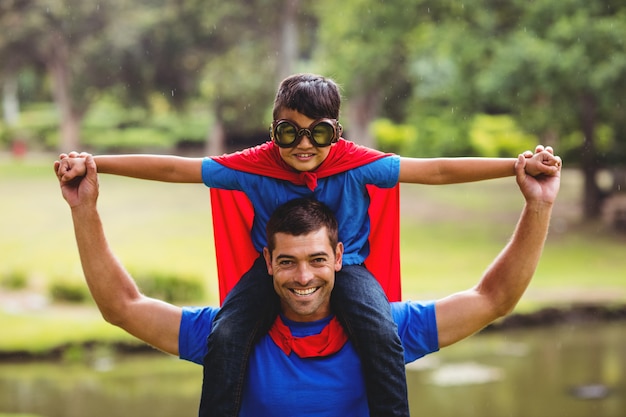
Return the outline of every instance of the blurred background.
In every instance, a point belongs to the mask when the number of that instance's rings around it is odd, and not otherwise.
[[[314,72],[333,78],[343,89],[342,122],[346,139],[385,151],[416,157],[459,156],[511,157],[540,143],[553,146],[564,161],[563,185],[539,272],[517,310],[526,325],[474,337],[410,367],[411,407],[415,414],[497,416],[623,416],[626,411],[626,328],[623,323],[626,283],[626,3],[616,0],[455,1],[295,0],[158,0],[97,2],[90,0],[0,0],[0,77],[2,104],[0,127],[0,323],[0,415],[88,416],[194,415],[202,376],[197,367],[145,352],[147,348],[103,322],[90,300],[82,279],[69,216],[51,168],[58,153],[76,150],[97,153],[162,153],[195,156],[222,154],[267,141],[274,94],[281,79],[296,72]],[[160,184],[103,175],[100,205],[112,245],[146,293],[180,304],[218,303],[208,191],[203,185]],[[523,201],[512,178],[482,183],[440,187],[402,186],[403,295],[410,300],[436,297],[471,286],[509,237]]]

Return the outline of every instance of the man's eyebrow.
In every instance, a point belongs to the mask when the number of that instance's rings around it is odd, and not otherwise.
[[[320,251],[318,252],[312,253],[307,255],[308,258],[316,258],[321,256],[323,257],[327,257],[330,255],[326,252],[324,251]],[[278,254],[276,257],[277,260],[286,259],[291,260],[296,258],[295,256],[287,254]]]
[[[282,259],[295,259],[295,256],[290,255],[286,254],[278,254],[276,257],[277,260]]]
[[[320,251],[320,252],[309,254],[309,257],[312,258],[323,256],[325,256],[326,257],[330,255],[328,253],[324,251]]]

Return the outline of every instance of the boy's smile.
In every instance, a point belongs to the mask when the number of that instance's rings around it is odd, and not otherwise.
[[[322,147],[315,147],[308,136],[303,136],[299,143],[293,148],[279,148],[279,152],[282,159],[291,167],[297,171],[311,171],[317,168],[327,157],[332,146]],[[295,110],[289,109],[282,109],[278,114],[278,119],[288,119],[293,121],[299,126],[309,126],[316,120],[310,118]]]

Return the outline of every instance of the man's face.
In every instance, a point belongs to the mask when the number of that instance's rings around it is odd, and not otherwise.
[[[304,136],[298,144],[293,148],[279,148],[281,158],[291,167],[300,172],[311,171],[317,168],[327,157],[333,145],[325,147],[315,147],[308,136]],[[289,109],[283,109],[278,114],[278,119],[288,119],[294,122],[301,128],[308,128],[315,120],[310,118],[295,110]]]
[[[280,233],[275,236],[276,245],[270,259],[268,248],[263,249],[269,275],[273,275],[274,288],[281,300],[282,313],[290,320],[302,322],[319,320],[331,314],[330,297],[335,281],[335,273],[341,269],[342,261],[343,245],[339,243],[336,249],[332,249],[329,240],[326,227],[306,235],[296,236]]]

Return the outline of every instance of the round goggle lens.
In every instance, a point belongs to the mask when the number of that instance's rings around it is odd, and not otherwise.
[[[296,140],[297,136],[297,128],[291,124],[287,122],[282,122],[277,125],[275,129],[275,138],[279,144],[288,145],[292,143]]]
[[[329,123],[325,122],[321,122],[313,128],[311,133],[313,141],[318,145],[322,145],[326,146],[331,144],[334,134],[334,128]]]
[[[277,144],[282,147],[296,147],[302,136],[307,136],[314,146],[321,147],[330,146],[340,133],[336,133],[335,127],[327,121],[321,120],[313,124],[307,128],[299,128],[292,121],[284,120],[272,125],[273,133],[273,137]]]

